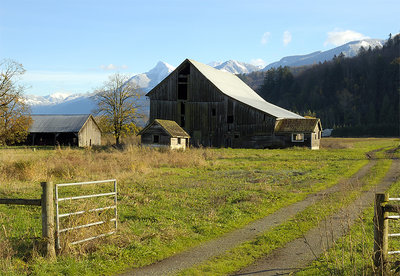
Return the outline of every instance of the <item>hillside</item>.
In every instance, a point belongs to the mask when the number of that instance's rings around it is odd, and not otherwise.
[[[389,39],[382,48],[369,49],[361,48],[357,57],[347,58],[343,55],[336,56],[332,61],[312,66],[295,75],[288,67],[272,68],[265,73],[264,80],[258,92],[265,100],[290,110],[303,114],[314,114],[321,119],[324,128],[336,128],[336,135],[378,135],[399,136],[399,94],[400,36]]]

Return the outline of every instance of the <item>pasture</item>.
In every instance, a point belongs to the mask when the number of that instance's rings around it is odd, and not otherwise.
[[[129,146],[122,151],[107,147],[86,149],[66,148],[46,148],[34,150],[30,148],[0,148],[0,198],[40,198],[40,181],[52,181],[56,183],[65,183],[116,178],[118,182],[118,205],[119,229],[116,235],[84,244],[65,248],[53,262],[42,258],[38,241],[41,233],[40,210],[33,207],[0,205],[0,274],[68,275],[75,274],[113,274],[135,267],[145,266],[245,225],[252,221],[272,213],[278,209],[304,199],[307,195],[327,188],[352,175],[370,161],[366,153],[377,149],[397,147],[399,139],[322,139],[322,149],[318,151],[299,148],[269,150],[196,148],[181,152],[167,151]]]

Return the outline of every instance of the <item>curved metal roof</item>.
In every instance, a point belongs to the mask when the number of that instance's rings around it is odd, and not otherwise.
[[[253,107],[259,110],[269,114],[277,118],[293,118],[302,119],[303,117],[297,114],[277,106],[266,101],[234,74],[216,69],[212,67],[193,60],[187,59],[192,64],[210,81],[224,94],[238,101]]]

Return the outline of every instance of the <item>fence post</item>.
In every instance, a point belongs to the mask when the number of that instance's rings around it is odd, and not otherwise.
[[[54,230],[54,213],[53,190],[53,182],[41,182],[42,190],[42,196],[41,200],[42,204],[42,237],[45,242],[45,252],[47,257],[52,259],[56,257],[55,249]]]
[[[386,263],[387,263],[388,249],[388,212],[385,212],[384,208],[384,204],[388,202],[389,198],[389,195],[384,193],[376,193],[375,197],[374,218],[374,263],[377,268],[379,268],[379,274],[384,275]]]

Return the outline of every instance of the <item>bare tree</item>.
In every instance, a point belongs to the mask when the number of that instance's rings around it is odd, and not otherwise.
[[[26,72],[22,65],[12,60],[7,59],[0,61],[0,144],[12,144],[24,141],[28,134],[28,130],[31,123],[31,119],[29,115],[29,109],[23,98],[24,86],[18,84],[20,77]]]
[[[112,132],[116,140],[116,144],[119,145],[121,137],[127,134],[134,133],[137,131],[137,120],[142,117],[138,110],[140,106],[138,100],[140,97],[139,89],[136,83],[130,81],[130,76],[118,73],[113,75],[109,76],[109,80],[105,82],[103,86],[95,91],[94,99],[97,104],[97,108],[95,112],[100,120],[100,125],[103,126],[103,131],[107,131]]]

